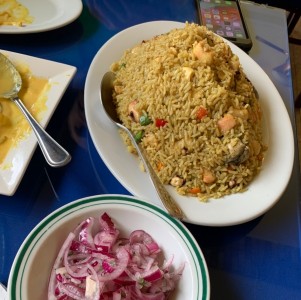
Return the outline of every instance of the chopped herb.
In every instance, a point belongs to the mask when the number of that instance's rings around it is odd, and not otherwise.
[[[139,120],[140,125],[144,126],[149,125],[152,121],[146,113],[142,115]]]
[[[126,63],[122,63],[120,66],[120,68],[125,68],[126,67]]]
[[[138,278],[138,284],[140,287],[141,288],[145,286],[146,282],[144,278],[140,278],[139,280]]]

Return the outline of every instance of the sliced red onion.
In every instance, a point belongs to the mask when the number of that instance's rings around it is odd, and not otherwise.
[[[94,246],[92,234],[92,230],[94,223],[94,218],[90,217],[91,218],[88,218],[84,221],[78,225],[78,227],[74,230],[74,234],[79,238],[77,240],[83,244],[89,246],[89,247],[93,247]]]
[[[104,281],[113,280],[121,275],[125,270],[127,266],[130,259],[129,253],[124,249],[126,248],[120,248],[119,252],[116,254],[117,260],[116,259],[116,264],[113,271],[109,273],[107,272],[103,272],[100,274],[98,274],[98,278],[100,281]]]
[[[156,270],[151,272],[151,274],[149,271],[149,274],[144,274],[143,278],[148,281],[151,282],[153,282],[162,278],[163,274],[163,273],[158,267]]]
[[[71,299],[79,300],[83,300],[85,296],[84,293],[84,289],[81,288],[73,284],[59,284],[59,288],[61,292],[69,297],[71,297]]]
[[[104,253],[110,251],[112,247],[115,243],[118,237],[119,233],[118,229],[113,232],[114,231],[102,231],[95,235],[94,239],[94,243],[96,247],[96,249],[102,250]]]
[[[169,295],[174,289],[183,272],[184,264],[173,270],[172,265],[173,257],[166,261],[163,267],[159,266],[160,258],[158,254],[162,251],[159,246],[149,234],[142,230],[133,231],[128,238],[119,237],[119,232],[108,213],[103,213],[99,219],[99,231],[93,236],[96,224],[93,218],[89,218],[79,224],[73,232],[69,234],[56,259],[50,277],[48,293],[48,300],[80,299],[89,300],[160,300],[167,299]]]
[[[68,237],[67,238],[63,244],[54,263],[50,277],[48,289],[48,300],[53,300],[58,299],[56,296],[56,269],[60,267],[62,264],[63,259],[65,251],[67,251],[75,236],[73,233],[69,233]]]
[[[160,249],[158,245],[149,234],[142,230],[135,230],[137,231],[133,231],[130,235],[130,242],[131,244],[140,243],[145,245],[151,253],[155,253],[160,251]]]
[[[99,220],[101,231],[96,234],[94,238],[94,243],[97,249],[101,249],[105,251],[109,252],[113,246],[116,242],[118,237],[119,237],[119,232],[116,228],[115,225],[108,214],[104,213],[105,214],[101,215]]]
[[[106,213],[103,213],[100,217],[99,221],[100,221],[101,228],[105,230],[111,230],[111,228],[114,232],[115,228],[115,225],[112,220],[110,216]]]

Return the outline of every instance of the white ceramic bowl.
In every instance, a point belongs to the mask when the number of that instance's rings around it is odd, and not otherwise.
[[[210,296],[210,286],[208,272],[204,257],[197,243],[191,234],[182,223],[171,217],[160,208],[133,197],[117,195],[102,195],[81,199],[70,203],[53,212],[38,224],[31,232],[22,244],[14,260],[8,283],[8,294],[10,300],[36,300],[47,299],[48,280],[55,259],[68,234],[82,221],[91,216],[97,217],[105,211],[109,214],[123,235],[127,236],[132,230],[142,229],[151,234],[162,249],[165,258],[175,255],[173,264],[175,268],[185,261],[184,271],[175,291],[170,299],[184,300],[208,300]]]

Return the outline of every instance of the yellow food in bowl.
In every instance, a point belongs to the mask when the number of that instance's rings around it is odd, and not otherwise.
[[[6,156],[11,148],[15,147],[21,139],[27,136],[30,131],[30,126],[22,113],[13,101],[9,99],[0,98],[0,165],[4,162]],[[47,94],[50,84],[47,78],[38,77],[33,75],[27,66],[23,65],[17,65],[16,67],[20,74],[22,79],[22,87],[19,93],[19,97],[34,117],[38,120],[41,118],[41,113],[46,110],[46,106]]]
[[[23,25],[25,24],[29,24],[33,22],[33,18],[30,14],[29,9],[22,5],[22,4],[15,0],[0,0],[0,25],[25,26]]]

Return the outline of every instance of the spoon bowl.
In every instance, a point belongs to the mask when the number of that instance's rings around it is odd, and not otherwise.
[[[50,166],[54,167],[58,167],[63,166],[70,162],[71,158],[70,154],[49,135],[33,117],[19,98],[18,94],[22,86],[22,79],[19,73],[11,61],[4,55],[0,52],[0,98],[10,99],[17,105],[28,121],[32,128],[37,138],[38,143],[47,162]]]
[[[182,220],[185,216],[182,210],[175,200],[169,194],[162,183],[149,162],[146,157],[145,149],[139,145],[136,141],[133,134],[129,129],[124,126],[118,116],[112,96],[113,92],[113,83],[116,75],[112,72],[107,72],[103,77],[101,83],[101,101],[105,112],[111,121],[126,132],[130,138],[132,143],[136,149],[139,156],[144,165],[145,169],[149,175],[153,185],[162,203],[170,215],[179,219]]]

